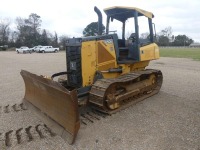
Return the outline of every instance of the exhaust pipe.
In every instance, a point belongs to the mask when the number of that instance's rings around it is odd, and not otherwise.
[[[95,5],[94,10],[97,14],[98,16],[98,35],[102,35],[102,14],[100,10],[99,10]]]

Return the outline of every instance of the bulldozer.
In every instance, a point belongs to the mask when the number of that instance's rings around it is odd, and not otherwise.
[[[80,127],[80,113],[86,109],[90,109],[107,114],[113,114],[134,104],[158,93],[161,87],[163,79],[162,72],[159,70],[147,68],[151,60],[159,59],[159,48],[155,42],[155,38],[156,32],[152,20],[154,16],[153,13],[134,7],[128,7],[116,6],[103,9],[107,17],[106,22],[105,33],[103,32],[102,21],[102,13],[95,5],[94,10],[97,14],[98,18],[98,35],[76,38],[69,38],[66,42],[66,69],[62,72],[56,73],[49,77],[42,75],[37,75],[24,70],[20,72],[25,84],[25,95],[23,100],[27,107],[37,113],[42,119],[53,131],[64,139],[70,144],[74,143]],[[145,39],[140,37],[140,33],[138,21],[140,17],[146,18],[149,33]],[[134,30],[127,39],[125,36],[126,30],[126,24],[130,17],[133,21],[132,30]],[[116,33],[110,30],[110,25],[115,21],[120,22],[122,29],[120,32]]]

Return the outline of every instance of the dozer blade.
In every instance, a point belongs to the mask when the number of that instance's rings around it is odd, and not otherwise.
[[[23,69],[20,73],[22,76],[24,80],[25,86],[25,91],[24,102],[27,106],[30,109],[36,112],[39,116],[48,126],[50,128],[57,134],[59,135],[70,144],[73,144],[80,126],[78,107],[77,93],[76,90],[70,91],[69,91],[58,83],[58,82],[53,81],[31,73],[24,70]]]

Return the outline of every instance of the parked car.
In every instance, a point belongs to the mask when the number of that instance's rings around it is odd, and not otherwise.
[[[19,53],[31,53],[32,51],[27,47],[23,46],[19,48],[16,48],[16,52]]]
[[[5,51],[8,47],[8,45],[3,45],[1,46],[0,47],[0,52],[1,50]]]
[[[44,46],[38,46],[35,48],[35,52],[40,52],[40,49]]]
[[[45,53],[46,52],[58,52],[59,50],[59,48],[54,48],[51,46],[42,46],[42,48],[40,48],[39,52]]]
[[[41,47],[41,45],[37,45],[39,46],[35,46],[32,48],[29,49],[33,52],[35,52],[38,47]]]

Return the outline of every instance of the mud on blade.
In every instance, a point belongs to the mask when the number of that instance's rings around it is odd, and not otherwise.
[[[48,126],[65,140],[67,140],[69,144],[73,143],[75,139],[80,126],[79,116],[78,109],[78,103],[76,90],[70,91],[69,91],[58,83],[56,82],[31,73],[24,70],[22,70],[20,74],[21,74],[24,80],[25,86],[25,92],[24,101],[28,107],[36,112]],[[45,116],[47,115],[48,117]]]

